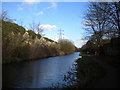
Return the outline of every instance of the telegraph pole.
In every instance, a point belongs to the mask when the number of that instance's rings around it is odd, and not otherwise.
[[[60,28],[58,31],[59,33],[58,32],[59,36],[58,40],[64,39],[63,38],[64,33],[63,32],[65,31]]]

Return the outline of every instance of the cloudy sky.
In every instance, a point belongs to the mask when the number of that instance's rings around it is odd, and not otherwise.
[[[45,37],[52,38],[50,39],[57,40],[58,38],[58,31],[61,27],[62,30],[64,30],[64,38],[69,39],[74,42],[74,43],[77,47],[81,47],[85,42],[83,39],[85,35],[85,33],[83,27],[84,27],[82,23],[84,22],[84,15],[86,12],[87,7],[88,3],[89,2],[33,2],[36,0],[31,0],[31,2],[25,2],[28,0],[24,0],[24,2],[4,2],[2,4],[2,8],[3,10],[7,10],[9,17],[16,20],[15,23],[21,24],[27,29],[29,29],[29,25],[34,21],[37,23],[39,23],[40,21],[41,26],[38,26],[44,30]]]

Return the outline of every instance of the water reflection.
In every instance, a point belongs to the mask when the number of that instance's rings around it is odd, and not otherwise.
[[[16,88],[40,88],[57,87],[64,87],[62,86],[67,85],[75,83],[76,82],[69,83],[70,79],[74,79],[71,81],[74,81],[76,79],[75,74],[76,70],[75,69],[76,64],[75,61],[77,58],[80,58],[79,53],[80,52],[77,52],[72,54],[64,56],[53,57],[40,60],[25,62],[18,63],[14,64],[9,64],[3,65],[3,71],[2,69],[3,79],[3,88],[11,88],[9,87]],[[69,75],[68,74],[72,75],[69,77],[68,77]]]

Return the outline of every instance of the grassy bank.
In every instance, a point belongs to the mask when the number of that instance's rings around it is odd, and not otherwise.
[[[77,65],[76,72],[77,70],[76,75],[78,79],[77,84],[75,85],[68,86],[65,88],[86,88],[91,87],[92,83],[93,83],[98,80],[102,78],[105,74],[105,73],[104,69],[97,64],[92,60],[91,60],[90,56],[82,56],[84,57],[80,58],[76,61]]]
[[[119,57],[115,56],[95,56],[96,59],[99,59],[104,62],[114,67],[119,69],[120,65],[120,62]]]

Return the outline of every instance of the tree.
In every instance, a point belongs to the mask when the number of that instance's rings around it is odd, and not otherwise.
[[[60,43],[61,49],[65,54],[67,54],[71,53],[75,51],[75,47],[73,43],[70,41],[66,39],[62,39],[58,41],[59,45]]]
[[[35,30],[39,36],[39,33],[42,37],[43,35],[43,31],[40,27],[40,21],[39,23],[35,23],[34,19],[30,25],[29,23],[30,29],[31,31],[32,29],[35,33]]]
[[[120,2],[113,2],[109,3],[109,8],[111,9],[109,13],[108,12],[109,18],[111,21],[111,22],[115,27],[115,28],[117,31],[118,36],[120,36]]]
[[[21,19],[19,19],[18,24],[21,26],[23,26],[23,20]]]
[[[8,18],[7,11],[2,10],[1,14],[0,15],[0,20],[2,20],[6,21]]]
[[[17,20],[9,18],[7,11],[3,10],[2,9],[2,13],[0,15],[0,20],[11,22],[15,21]]]
[[[86,20],[84,24],[86,26],[85,30],[89,32],[91,35],[89,39],[93,39],[95,44],[96,44],[96,45],[98,49],[97,51],[99,51],[100,44],[102,39],[108,35],[112,35],[112,36],[117,32],[114,32],[116,25],[115,27],[116,23],[115,25],[116,22],[113,18],[114,15],[115,17],[114,13],[115,11],[118,12],[118,10],[119,9],[113,10],[111,7],[111,3],[112,5],[115,3],[103,2],[105,3],[101,2],[92,2],[89,4],[88,11],[85,15],[85,20]],[[115,4],[118,9],[118,5],[117,7],[118,4]],[[117,20],[118,22],[119,17]]]
[[[40,21],[37,25],[37,30],[38,34],[39,34],[43,35],[43,31],[40,27],[41,23],[40,25]]]
[[[31,30],[35,31],[36,27],[34,19],[30,25],[29,23],[30,30]]]

